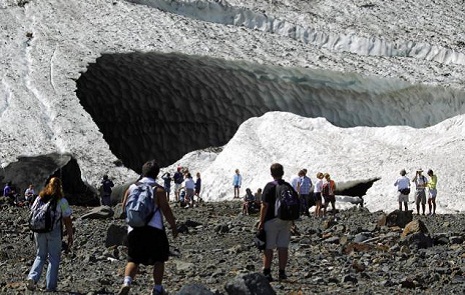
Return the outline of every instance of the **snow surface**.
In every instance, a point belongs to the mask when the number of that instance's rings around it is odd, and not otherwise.
[[[463,3],[456,1],[373,0],[368,4],[364,1],[285,1],[166,1],[80,0],[21,1],[0,0],[0,160],[2,168],[15,161],[18,156],[33,156],[56,152],[69,153],[78,161],[84,182],[97,186],[103,170],[119,184],[135,177],[135,172],[126,169],[107,167],[116,159],[89,114],[84,111],[75,94],[75,81],[86,67],[103,53],[114,53],[140,51],[176,52],[209,56],[231,60],[242,60],[267,65],[330,70],[376,77],[401,79],[406,82],[439,86],[460,91],[455,100],[442,102],[439,112],[448,107],[460,110],[463,105],[465,37],[463,27]],[[381,177],[368,192],[365,205],[371,210],[389,210],[397,208],[393,183],[401,168],[406,168],[411,176],[415,168],[432,169],[438,174],[438,213],[464,211],[462,182],[464,126],[464,115],[457,115],[425,129],[405,126],[339,128],[330,124],[323,118],[305,118],[287,113],[269,113],[243,123],[236,134],[220,153],[209,151],[194,151],[165,169],[171,171],[179,164],[201,172],[204,185],[203,197],[210,200],[224,200],[232,197],[231,183],[234,169],[241,169],[244,179],[243,187],[262,188],[269,179],[269,165],[276,160],[285,166],[287,180],[301,168],[307,168],[312,176],[318,171],[329,172],[336,181]],[[171,5],[169,12],[155,9],[157,3]],[[196,3],[195,9],[180,11],[173,3],[183,7]],[[374,110],[368,107],[357,112],[368,115]],[[236,10],[222,9],[228,5],[241,8]],[[274,137],[278,136],[286,139],[277,144]],[[434,116],[425,112],[414,116]],[[270,23],[270,19],[280,20]]]

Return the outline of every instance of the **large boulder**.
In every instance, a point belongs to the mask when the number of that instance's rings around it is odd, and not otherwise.
[[[225,289],[228,295],[272,295],[276,294],[266,277],[262,274],[258,273],[251,273],[253,274],[240,275],[235,278],[227,283],[226,282]]]
[[[390,227],[398,226],[399,227],[404,228],[407,224],[413,220],[413,217],[412,210],[406,211],[395,210],[393,211],[387,215],[386,220],[386,225]]]

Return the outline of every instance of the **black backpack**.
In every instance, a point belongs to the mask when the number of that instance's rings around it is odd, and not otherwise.
[[[293,189],[291,185],[286,182],[282,184],[276,184],[275,191],[276,200],[275,201],[275,216],[283,220],[297,220],[300,216],[300,200],[299,196],[295,190]]]

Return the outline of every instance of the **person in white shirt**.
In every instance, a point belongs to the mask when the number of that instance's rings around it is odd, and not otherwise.
[[[321,211],[322,203],[322,197],[321,190],[322,192],[324,174],[322,172],[318,172],[316,175],[317,180],[314,187],[314,191],[315,209],[315,217],[321,217],[322,215]]]
[[[187,172],[186,177],[186,178],[183,183],[182,188],[184,188],[186,192],[186,204],[190,205],[189,206],[189,207],[193,207],[194,205],[195,185],[195,181],[193,179],[191,174]]]
[[[406,177],[406,173],[407,174],[405,169],[400,170],[400,176],[396,181],[393,186],[397,186],[398,191],[398,195],[399,211],[402,211],[402,203],[404,203],[405,212],[406,211],[408,211],[408,196],[410,192],[410,182],[409,178]]]

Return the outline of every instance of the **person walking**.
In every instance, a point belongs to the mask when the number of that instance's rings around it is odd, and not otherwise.
[[[273,278],[271,274],[271,268],[274,249],[277,249],[278,254],[279,280],[284,280],[288,278],[285,271],[288,261],[288,250],[291,234],[291,228],[294,222],[290,220],[282,220],[275,215],[276,193],[277,185],[287,185],[290,189],[294,191],[291,185],[282,179],[284,173],[284,169],[282,165],[278,163],[273,163],[270,168],[271,176],[273,177],[274,181],[267,183],[263,191],[258,228],[260,230],[264,229],[266,233],[266,248],[263,255],[263,273],[269,281],[273,281]]]
[[[437,188],[436,190],[437,182],[437,177],[434,173],[433,170],[429,169],[427,173],[428,177],[429,175],[429,180],[427,181],[427,185],[429,194],[428,195],[428,199],[429,215],[435,215],[436,208],[436,204]]]
[[[239,171],[239,169],[236,169],[233,178],[234,197],[235,198],[240,198],[240,188],[242,184],[242,177]]]
[[[152,294],[157,295],[165,293],[162,283],[164,272],[164,266],[169,256],[169,244],[165,229],[163,222],[163,215],[171,227],[173,237],[176,238],[178,233],[176,227],[175,218],[167,201],[164,189],[158,186],[155,180],[160,170],[157,162],[153,160],[145,163],[142,168],[142,178],[137,182],[150,185],[154,187],[153,191],[155,207],[153,216],[145,227],[132,228],[128,224],[128,234],[127,238],[128,248],[128,261],[125,269],[123,283],[118,294],[125,295],[129,293],[133,281],[137,273],[140,264],[149,265],[153,265],[153,275],[154,285],[152,289]],[[137,184],[133,184],[128,188],[129,196],[133,189],[137,189]]]
[[[34,232],[34,238],[37,250],[35,259],[27,277],[26,286],[28,290],[35,290],[45,264],[48,259],[48,264],[46,276],[46,291],[53,292],[57,290],[58,275],[62,245],[62,222],[65,226],[67,235],[67,250],[69,251],[73,243],[73,232],[71,215],[72,211],[67,201],[64,197],[61,180],[57,177],[53,177],[41,192],[34,202],[31,208],[35,208],[41,202],[56,202],[55,212],[53,222],[55,223],[51,232],[41,233]]]
[[[398,195],[399,211],[402,211],[402,204],[403,202],[404,206],[405,211],[408,211],[408,196],[410,192],[410,181],[408,177],[405,175],[407,174],[405,169],[400,170],[400,177],[395,181],[394,186],[397,186],[398,191]]]
[[[427,180],[425,176],[423,175],[422,174],[423,170],[421,168],[416,171],[416,174],[412,181],[414,182],[416,186],[415,199],[417,211],[417,215],[421,214],[420,213],[420,205],[421,203],[422,211],[422,215],[425,215],[426,199],[426,194],[425,189],[427,184]]]

